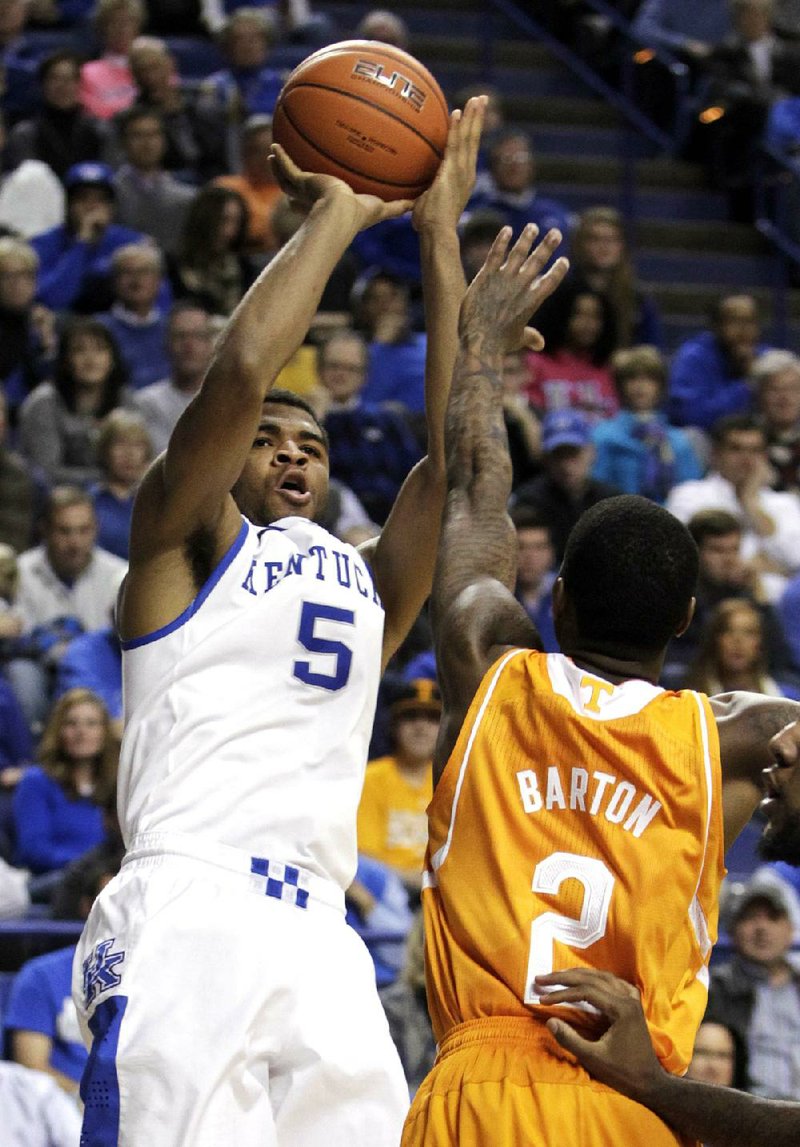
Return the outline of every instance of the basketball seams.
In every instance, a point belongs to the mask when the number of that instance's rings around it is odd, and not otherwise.
[[[421,194],[420,184],[413,184],[398,182],[372,176],[346,163],[342,159],[327,152],[301,129],[290,115],[284,102],[275,111],[280,111],[303,142],[324,158],[337,167],[371,184],[380,184],[388,188],[399,189],[404,189],[410,194],[402,198],[412,197],[412,193]],[[341,91],[336,93],[342,95]]]
[[[385,45],[378,41],[363,41],[353,40],[330,45],[314,53],[296,67],[286,80],[286,89],[299,77],[308,65],[315,65],[329,56],[334,58],[347,52],[369,54],[376,57],[383,56],[399,64],[414,74],[414,78],[424,82],[436,99],[449,120],[449,107],[440,86],[431,72],[411,55],[390,45]]]
[[[417,128],[403,118],[387,108],[353,92],[336,87],[330,84],[305,81],[294,85],[283,93],[278,105],[287,117],[293,128],[299,132],[297,124],[288,114],[286,110],[287,97],[300,88],[307,88],[330,92],[345,99],[353,101],[367,106],[405,128],[427,145],[436,157],[441,160],[445,152],[439,150],[434,143]],[[322,150],[315,142],[313,146],[323,154]],[[331,156],[327,156],[334,162],[339,162]],[[312,142],[305,135],[306,142]]]

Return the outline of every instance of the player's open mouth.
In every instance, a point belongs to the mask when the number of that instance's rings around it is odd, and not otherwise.
[[[300,471],[290,471],[285,475],[277,489],[280,494],[292,505],[300,507],[308,504],[311,500],[311,494],[306,488],[305,475]]]

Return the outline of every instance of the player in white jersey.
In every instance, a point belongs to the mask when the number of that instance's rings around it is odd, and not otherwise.
[[[412,215],[420,237],[429,347],[426,368],[428,455],[408,476],[381,536],[357,551],[317,526],[328,488],[327,437],[310,408],[287,392],[267,393],[277,373],[305,336],[328,276],[358,230],[410,207],[356,194],[336,178],[301,174],[278,148],[275,163],[285,190],[310,210],[301,230],[267,267],[232,316],[200,392],[180,418],[165,454],[148,471],[134,504],[129,571],[120,599],[126,725],[119,779],[120,816],[127,852],[120,875],[103,892],[90,917],[76,957],[74,985],[79,1011],[93,1041],[84,1083],[83,1147],[270,1147],[396,1147],[407,1103],[407,1088],[376,992],[372,959],[344,919],[344,892],[356,870],[356,817],[380,672],[406,634],[430,590],[444,493],[443,416],[457,345],[457,313],[464,286],[455,226],[471,189],[485,101],[482,97],[454,115],[441,172]]]

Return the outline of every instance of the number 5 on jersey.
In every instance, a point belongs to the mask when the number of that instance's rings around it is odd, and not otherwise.
[[[354,626],[355,616],[353,611],[313,602],[303,602],[298,633],[298,643],[311,654],[317,655],[315,660],[298,660],[294,662],[293,675],[302,682],[331,691],[338,691],[346,685],[349,678],[352,664],[352,650],[341,641],[321,634],[332,632],[329,624]]]
[[[605,864],[598,859],[565,852],[556,852],[535,867],[531,890],[556,895],[564,881],[571,878],[577,880],[583,885],[584,893],[580,916],[576,918],[563,916],[555,912],[545,912],[532,922],[529,956],[524,997],[524,1004],[537,1004],[540,998],[534,989],[534,977],[553,971],[553,944],[557,940],[573,948],[584,949],[604,937],[615,878]]]

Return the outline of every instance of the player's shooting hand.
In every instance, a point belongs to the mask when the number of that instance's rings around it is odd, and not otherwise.
[[[411,200],[400,200],[386,202],[375,196],[355,193],[345,182],[333,176],[304,172],[295,164],[280,145],[273,143],[270,160],[279,185],[295,207],[307,213],[317,201],[337,199],[350,202],[354,209],[358,229],[362,230],[385,219],[397,217],[410,210],[413,204]]]
[[[431,187],[416,200],[412,214],[412,223],[418,231],[425,228],[456,227],[475,184],[478,153],[488,97],[478,96],[468,100],[463,111],[452,111],[444,156]]]
[[[596,1007],[611,1025],[597,1041],[584,1039],[563,1019],[548,1019],[547,1026],[560,1045],[575,1056],[591,1075],[634,1099],[643,1100],[658,1079],[663,1069],[655,1056],[637,988],[609,973],[590,969],[578,968],[537,976],[535,981],[541,1004],[586,1002]],[[554,985],[564,985],[553,991],[545,990]]]
[[[545,343],[540,333],[526,324],[544,300],[550,296],[566,275],[569,265],[565,257],[558,258],[547,271],[542,273],[561,241],[562,235],[552,228],[539,243],[531,249],[539,230],[534,224],[527,224],[519,239],[509,248],[512,230],[504,226],[495,240],[485,262],[468,289],[461,307],[459,330],[462,340],[477,337],[488,343],[497,343],[502,351],[512,351],[524,346],[534,350],[541,350]]]

